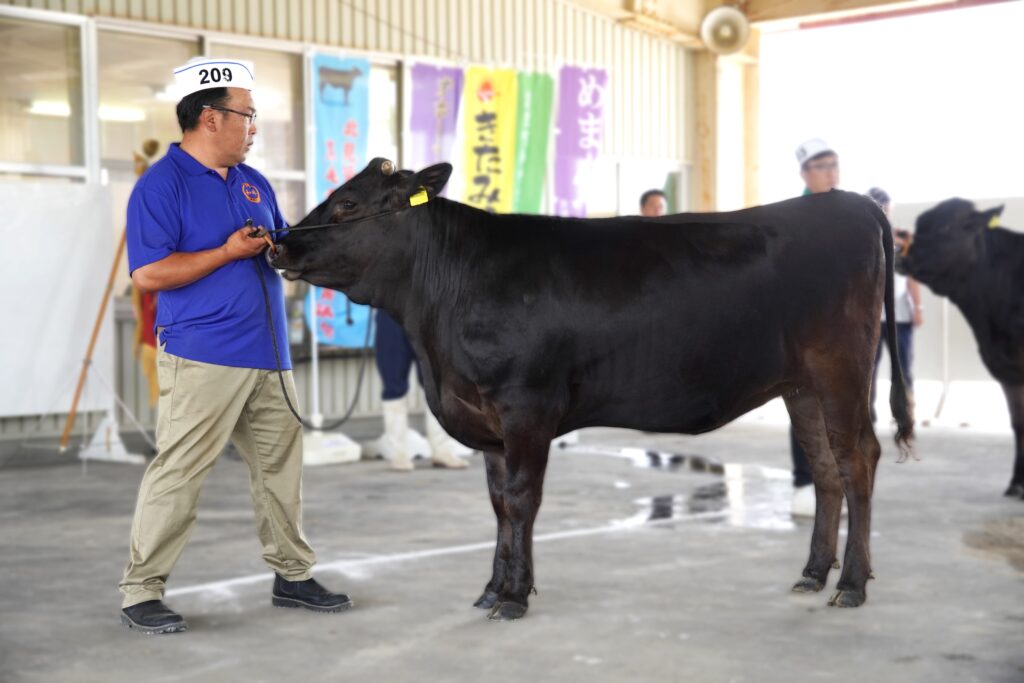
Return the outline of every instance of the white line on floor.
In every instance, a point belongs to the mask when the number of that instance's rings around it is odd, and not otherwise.
[[[334,571],[345,573],[357,569],[375,565],[389,564],[440,556],[461,554],[481,550],[493,550],[495,541],[443,547],[433,549],[367,557],[362,559],[336,561],[316,565],[317,572]],[[637,523],[630,521],[613,523],[605,526],[548,533],[534,536],[534,544],[624,531],[666,524],[717,519],[726,516],[726,511],[713,511]],[[234,589],[249,585],[268,582],[273,578],[273,574],[266,572],[222,581],[204,583],[166,591],[165,597],[176,597],[184,595],[209,592],[216,593],[231,593]]]

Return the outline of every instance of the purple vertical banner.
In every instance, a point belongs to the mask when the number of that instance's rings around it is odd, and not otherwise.
[[[603,138],[604,117],[608,80],[608,72],[604,69],[591,69],[564,65],[559,72],[557,128],[556,132],[554,172],[554,214],[559,216],[586,217],[586,195],[588,182]]]
[[[462,68],[418,63],[411,67],[412,99],[410,118],[411,150],[410,167],[415,170],[443,161],[451,161],[456,133],[460,99],[463,87],[463,72]]]

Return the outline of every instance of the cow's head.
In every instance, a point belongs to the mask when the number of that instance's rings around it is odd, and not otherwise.
[[[312,211],[279,242],[276,253],[268,256],[272,266],[282,271],[288,280],[303,279],[315,285],[346,291],[361,283],[370,286],[405,277],[412,246],[411,230],[415,226],[417,213],[427,209],[422,204],[435,198],[445,185],[452,170],[451,164],[441,163],[416,172],[396,170],[392,161],[376,157],[365,169],[331,193],[329,197]],[[331,226],[307,230],[300,228],[325,225]],[[375,275],[378,282],[362,282]]]
[[[992,226],[1003,210],[1002,206],[981,212],[977,211],[972,202],[954,197],[939,204],[918,217],[912,241],[905,254],[897,258],[896,267],[898,272],[908,275],[925,284],[937,294],[947,296],[956,290],[970,275],[977,265],[982,247],[984,232]]]

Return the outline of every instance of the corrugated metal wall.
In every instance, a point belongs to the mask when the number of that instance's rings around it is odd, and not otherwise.
[[[686,159],[684,94],[687,51],[674,43],[619,26],[614,21],[561,0],[25,0],[0,0],[4,4],[156,23],[299,42],[346,47],[401,56],[426,56],[456,61],[545,70],[566,63],[607,67],[611,76],[612,100],[604,153],[618,158]]]

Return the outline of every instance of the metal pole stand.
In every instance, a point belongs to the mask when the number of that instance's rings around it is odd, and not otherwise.
[[[113,405],[112,405],[94,433],[88,445],[79,450],[78,458],[83,461],[101,461],[119,463],[145,465],[146,461],[144,456],[128,452],[121,439]],[[115,404],[120,404],[125,413],[135,424],[139,432],[150,446],[155,450],[155,446],[137,419],[117,395],[110,384],[94,366],[90,375],[100,381],[113,397]]]
[[[310,421],[315,428],[303,436],[303,465],[310,466],[337,464],[358,461],[362,455],[362,447],[341,432],[326,433],[321,430],[323,423],[323,416],[320,411],[319,394],[319,368],[317,334],[316,290],[313,288],[313,327],[310,340],[311,350],[310,386],[312,413]]]
[[[362,457],[362,447],[341,432],[324,432],[318,428],[304,434],[303,443],[303,465],[308,466],[314,466],[345,463],[357,461]],[[317,427],[322,425],[323,416],[316,412],[311,418],[311,423]]]
[[[143,455],[129,453],[120,438],[118,426],[112,408],[107,413],[94,433],[88,445],[79,450],[78,458],[83,461],[101,461],[143,465],[147,462]]]

